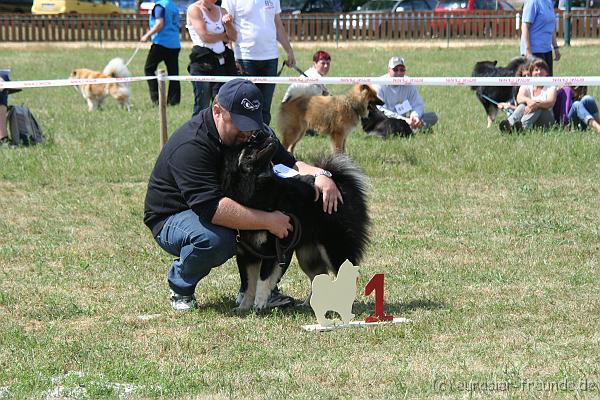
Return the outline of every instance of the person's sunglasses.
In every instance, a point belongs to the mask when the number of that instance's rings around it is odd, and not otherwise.
[[[393,68],[393,71],[396,72],[405,72],[406,70],[406,68],[402,66],[403,67],[399,66],[397,66]]]

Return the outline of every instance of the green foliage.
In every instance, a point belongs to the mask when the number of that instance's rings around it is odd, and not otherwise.
[[[598,333],[600,309],[599,269],[600,135],[560,129],[503,137],[496,127],[486,130],[484,110],[467,87],[420,87],[427,109],[437,111],[440,121],[433,132],[406,139],[375,140],[357,129],[349,138],[348,153],[369,175],[372,243],[361,266],[360,288],[376,273],[384,273],[386,312],[413,321],[401,326],[311,334],[300,328],[316,321],[310,310],[300,308],[264,314],[236,315],[232,310],[240,279],[233,259],[215,270],[196,289],[202,308],[194,313],[178,314],[169,309],[165,274],[172,258],[157,247],[142,220],[146,183],[159,150],[158,111],[150,103],[145,82],[132,83],[134,109],[128,114],[108,98],[105,110],[88,113],[83,98],[70,87],[26,89],[9,100],[29,106],[49,139],[47,144],[33,148],[0,148],[0,240],[0,398],[411,398],[597,398],[600,383]],[[298,62],[305,69],[318,46],[333,54],[331,76],[378,76],[385,73],[386,60],[397,53],[406,58],[410,76],[468,76],[475,60],[498,59],[502,65],[515,55],[516,45],[460,49],[361,47],[339,49],[327,44],[295,49]],[[133,49],[48,49],[28,47],[17,50],[3,49],[3,59],[11,60],[12,80],[61,79],[76,67],[101,69],[112,56],[128,57]],[[565,48],[556,68],[559,75],[594,75],[600,49],[591,47]],[[190,83],[183,83],[183,104],[167,108],[169,132],[190,118],[193,98]],[[282,282],[282,291],[301,299],[310,293],[308,282],[294,262]],[[327,137],[303,138],[296,155],[307,161],[330,149]],[[373,297],[358,295],[354,310],[360,320],[373,311]],[[143,75],[144,51],[130,65],[133,75]],[[276,91],[273,114],[286,88],[281,84]],[[569,390],[550,389],[551,384],[568,380]],[[180,59],[182,72],[188,59],[185,49]],[[339,94],[347,88],[331,85],[331,91]],[[583,382],[595,383],[586,389],[574,390]],[[597,98],[600,94],[596,86],[589,91]]]

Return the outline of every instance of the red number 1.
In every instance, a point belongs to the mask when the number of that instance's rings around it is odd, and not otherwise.
[[[385,321],[392,321],[394,317],[391,315],[386,315],[384,312],[384,299],[384,274],[376,274],[370,280],[365,287],[365,297],[375,291],[375,311],[374,315],[371,315],[365,319],[366,323]]]

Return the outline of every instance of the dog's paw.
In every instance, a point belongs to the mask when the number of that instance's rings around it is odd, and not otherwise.
[[[263,299],[261,298],[255,298],[254,304],[254,308],[256,312],[263,312],[267,310],[268,297],[267,297]]]
[[[254,301],[254,299],[250,296],[240,293],[239,295],[243,296],[238,300],[240,300],[238,305],[235,309],[235,310],[239,310],[239,312],[246,312],[250,311],[253,305]]]
[[[249,313],[250,312],[250,308],[244,308],[240,306],[236,306],[238,307],[234,307],[232,311],[235,313],[240,315]]]

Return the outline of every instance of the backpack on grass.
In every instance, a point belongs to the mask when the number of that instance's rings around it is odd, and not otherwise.
[[[13,105],[9,107],[8,114],[8,118],[11,142],[16,146],[21,145],[25,146],[34,145],[44,142],[44,137],[38,123],[28,108],[22,105]]]

